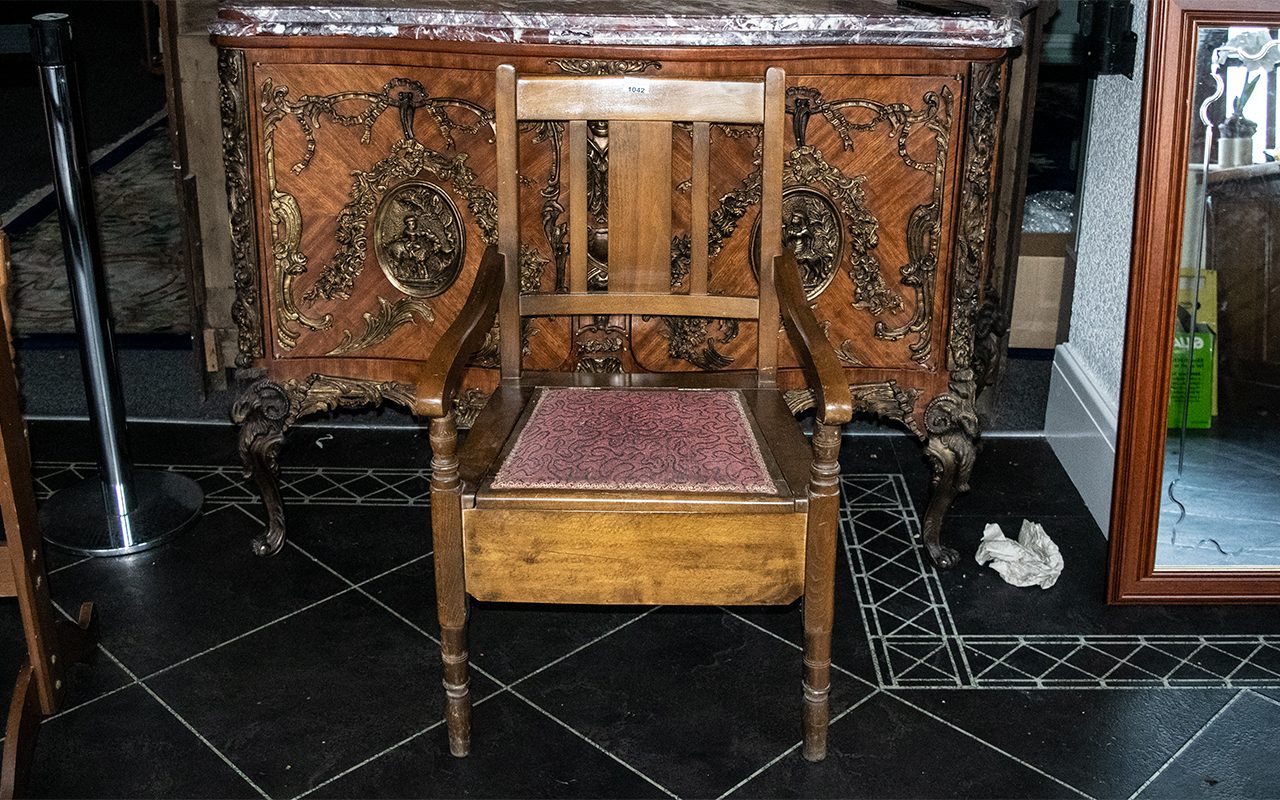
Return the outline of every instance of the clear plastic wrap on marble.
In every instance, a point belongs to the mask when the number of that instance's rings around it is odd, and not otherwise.
[[[209,29],[212,34],[225,37],[276,36],[348,36],[449,41],[603,45],[694,46],[829,44],[1013,48],[1023,41],[1021,15],[1035,6],[1039,0],[980,0],[992,10],[989,17],[936,16],[900,8],[894,0],[797,0],[783,5],[773,0],[633,0],[623,5],[611,0],[454,0],[444,9],[441,0],[395,5],[382,0],[349,0],[333,4],[293,4],[276,0],[227,0]],[[629,12],[617,13],[621,5]]]

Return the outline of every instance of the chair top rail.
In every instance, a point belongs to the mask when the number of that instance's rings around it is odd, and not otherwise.
[[[647,120],[664,119],[674,121],[758,124],[763,120],[764,84],[760,79],[711,81],[699,79],[620,77],[586,78],[575,76],[521,76],[517,83],[517,103],[519,119],[538,120]]]
[[[759,301],[754,297],[710,296],[694,296],[679,294],[594,293],[581,295],[565,294],[538,294],[520,296],[520,316],[602,315],[637,315],[688,316],[745,319],[756,319],[759,314]]]

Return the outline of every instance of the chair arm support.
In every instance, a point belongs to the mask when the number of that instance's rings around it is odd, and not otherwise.
[[[437,344],[423,366],[417,386],[417,412],[430,417],[444,417],[452,410],[454,399],[469,362],[482,344],[493,323],[501,295],[505,277],[505,258],[497,249],[496,245],[490,245],[484,252],[473,287],[461,311]]]
[[[827,425],[838,425],[849,421],[852,416],[852,400],[847,379],[840,363],[813,314],[800,282],[798,265],[793,252],[786,250],[775,261],[775,279],[784,328],[799,359],[809,385],[814,390],[818,421]]]

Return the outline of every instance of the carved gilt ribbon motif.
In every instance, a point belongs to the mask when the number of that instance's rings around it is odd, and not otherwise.
[[[931,200],[914,208],[905,234],[909,261],[900,268],[903,286],[909,286],[916,295],[912,320],[894,328],[880,320],[875,327],[876,338],[895,342],[911,334],[915,337],[909,348],[913,360],[925,364],[931,356],[933,308],[941,233],[941,213],[952,121],[953,94],[948,86],[923,94],[921,109],[915,110],[905,103],[885,103],[859,98],[825,100],[817,89],[796,86],[787,91],[797,148],[790,157],[797,182],[809,184],[820,181],[834,197],[839,171],[827,164],[819,151],[805,145],[807,125],[811,116],[820,115],[837,133],[846,151],[855,150],[852,132],[870,132],[886,125],[894,136],[898,158],[909,168],[927,173],[933,179]],[[878,241],[878,223],[865,207],[863,188],[868,176],[856,176],[843,190],[854,200],[841,205],[850,232],[849,273],[855,293],[853,308],[877,315],[902,308],[903,300],[887,287],[875,251]],[[907,151],[908,138],[921,127],[933,136],[936,155],[932,161],[918,161]],[[850,341],[836,351],[845,361],[849,360]],[[870,113],[870,119],[855,121],[850,116]]]
[[[403,137],[392,145],[389,154],[367,170],[354,172],[348,201],[338,216],[337,251],[302,299],[308,307],[323,301],[346,301],[365,264],[369,226],[372,220],[375,254],[389,282],[405,296],[391,302],[379,295],[377,313],[364,313],[364,331],[358,336],[346,329],[340,343],[327,355],[341,355],[374,346],[417,318],[433,323],[435,314],[426,299],[443,293],[455,282],[463,266],[466,249],[466,228],[451,193],[466,204],[486,244],[496,242],[496,198],[488,189],[476,183],[464,152],[451,156],[427,148],[413,135],[416,111],[423,108],[450,149],[454,147],[454,133],[474,134],[493,125],[493,112],[464,99],[430,96],[421,83],[405,78],[392,79],[378,92],[354,91],[289,99],[289,87],[275,86],[270,77],[262,83],[261,100],[264,113],[264,152],[272,221],[275,287],[279,300],[276,323],[277,341],[286,350],[296,346],[300,333],[294,324],[320,331],[332,326],[332,315],[313,318],[299,310],[292,283],[307,270],[307,257],[300,252],[301,216],[295,197],[277,188],[273,136],[282,119],[295,118],[306,140],[305,155],[290,170],[297,175],[307,169],[316,151],[315,130],[324,118],[345,127],[363,128],[361,144],[369,144],[374,123],[390,108],[398,108]],[[475,117],[465,125],[451,118],[450,109],[462,109]],[[357,114],[343,114],[337,109],[355,103],[363,106]]]

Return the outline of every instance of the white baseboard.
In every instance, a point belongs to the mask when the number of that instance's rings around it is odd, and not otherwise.
[[[1118,408],[1100,393],[1092,378],[1080,364],[1067,343],[1056,348],[1045,420],[1044,435],[1104,534],[1108,534],[1114,470]]]

